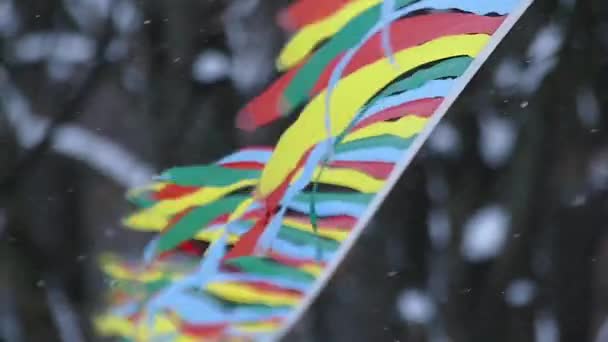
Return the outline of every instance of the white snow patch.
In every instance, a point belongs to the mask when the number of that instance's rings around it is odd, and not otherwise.
[[[127,187],[134,187],[143,185],[150,181],[154,173],[152,168],[143,164],[133,155],[118,145],[106,138],[83,128],[73,125],[67,125],[58,129],[53,137],[53,148],[58,152],[84,162],[94,169],[110,178],[116,180],[118,184],[123,184]]]
[[[397,300],[397,309],[403,319],[411,323],[422,324],[428,323],[434,316],[436,311],[435,305],[427,293],[416,289],[407,289],[400,294]]]
[[[513,58],[506,58],[501,62],[500,62],[496,70],[494,77],[494,82],[498,88],[511,88],[516,86],[521,76],[521,70],[519,66]]]
[[[604,150],[593,157],[589,163],[588,170],[588,175],[589,181],[594,189],[604,189],[608,188],[608,150]]]
[[[580,87],[577,97],[576,106],[577,104],[577,113],[582,123],[585,127],[590,129],[597,126],[601,117],[600,108],[599,102],[592,88],[588,86]]]
[[[479,146],[482,158],[486,164],[492,168],[496,168],[505,164],[512,152],[516,139],[517,131],[515,123],[510,119],[501,117],[494,115],[489,115],[480,117],[480,122],[481,130]]]
[[[529,94],[536,91],[549,72],[557,65],[558,59],[558,53],[563,43],[564,35],[562,29],[559,25],[552,23],[539,30],[528,49],[527,53],[528,59],[528,66],[519,65],[513,58],[505,59],[499,66],[495,74],[494,81],[499,88],[516,90],[520,93],[525,94]]]
[[[539,61],[548,59],[554,56],[558,52],[562,45],[563,41],[563,32],[561,27],[555,24],[549,24],[538,31],[534,39],[528,49],[527,54],[535,61]]]
[[[237,2],[233,2],[226,8],[223,19],[227,42],[231,52],[230,79],[239,92],[248,94],[268,82],[274,71],[273,65],[267,62],[274,58],[274,43],[269,39],[262,39],[258,37],[267,37],[273,34],[274,28],[270,25],[265,25],[265,21],[256,10],[261,6],[261,0],[242,0]]]
[[[557,54],[563,43],[564,35],[562,29],[559,25],[552,23],[540,29],[528,49],[527,54],[530,59],[529,67],[521,74],[520,83],[520,88],[524,93],[528,94],[536,91],[547,74],[557,65],[558,59]]]
[[[451,236],[451,226],[448,214],[446,210],[444,209],[433,208],[429,213],[428,217],[427,222],[429,229],[429,234],[431,242],[435,248],[439,249],[443,249],[447,247],[449,243]]]
[[[0,0],[0,35],[5,36],[10,36],[17,32],[20,23],[18,14],[14,5],[13,1],[9,0]]]
[[[501,252],[506,240],[508,233],[508,228],[510,221],[510,216],[506,210],[502,207],[497,205],[492,205],[479,210],[469,219],[464,228],[464,234],[461,248],[461,252],[466,259],[472,262],[482,262],[493,258]]]
[[[38,33],[31,33],[26,35],[21,38],[15,43],[14,50],[15,58],[22,62],[38,62],[46,58],[48,54],[48,47],[49,43],[45,42],[49,35]]]
[[[142,18],[142,14],[134,3],[131,1],[124,0],[117,3],[114,8],[112,12],[112,18],[114,25],[118,31],[124,34],[129,33],[134,31],[141,26]]]
[[[70,302],[64,290],[56,286],[45,287],[48,304],[51,314],[62,341],[85,341],[83,333],[80,328],[79,320],[77,315],[75,309]]]
[[[522,71],[520,81],[518,87],[521,93],[526,94],[532,94],[538,89],[545,78],[555,67],[559,59],[555,56],[544,61],[540,61],[536,63],[530,64],[529,67]]]
[[[594,341],[597,342],[604,342],[608,341],[608,319],[605,319],[598,331],[597,335]]]
[[[108,16],[113,0],[64,0],[65,6],[68,12],[81,27],[91,30],[98,26],[101,22],[104,19]]]
[[[96,45],[95,41],[88,37],[80,34],[70,33],[61,33],[55,38],[54,47],[51,51],[49,57],[55,60],[67,63],[74,63],[85,62],[91,59],[95,53]]]
[[[106,138],[76,125],[63,125],[57,129],[52,137],[52,149],[56,152],[84,162],[90,167],[128,188],[139,186],[148,182],[154,174],[153,169],[121,146]],[[32,113],[30,106],[25,97],[15,88],[11,84],[5,72],[0,68],[0,98],[6,106],[6,113],[9,123],[13,127],[18,142],[23,147],[30,148],[38,144],[44,136],[49,126],[49,121]]]
[[[429,138],[428,144],[429,148],[433,151],[444,155],[453,156],[457,154],[460,148],[461,144],[461,139],[458,131],[452,124],[445,122],[440,122],[434,130],[432,134]]]
[[[207,50],[198,55],[198,56],[193,64],[193,75],[194,79],[202,83],[212,83],[227,78],[230,72],[230,61],[227,55],[215,49]]]
[[[514,307],[523,307],[527,305],[531,302],[535,295],[536,291],[536,286],[531,280],[527,279],[519,279],[514,281],[510,284],[506,290],[505,295],[505,299],[508,304]]]
[[[14,50],[15,58],[21,62],[28,63],[50,60],[55,62],[72,63],[81,63],[90,60],[94,55],[96,46],[95,41],[84,35],[76,33],[66,32],[41,32],[39,33],[29,33],[20,38],[15,44]]]
[[[559,342],[559,330],[557,322],[553,314],[547,311],[540,311],[535,318],[534,324],[535,332],[535,342]]]
[[[584,206],[587,202],[588,199],[587,194],[582,193],[574,196],[571,200],[569,204],[572,207],[577,207]]]

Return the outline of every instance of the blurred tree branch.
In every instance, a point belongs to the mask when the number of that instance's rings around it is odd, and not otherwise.
[[[25,152],[25,155],[18,159],[15,167],[4,178],[0,179],[0,203],[7,201],[14,192],[27,177],[29,170],[35,167],[41,158],[48,150],[52,144],[53,136],[58,127],[77,118],[82,112],[84,103],[98,84],[103,75],[111,64],[107,59],[106,53],[109,45],[114,35],[113,25],[111,17],[109,15],[103,31],[98,39],[96,52],[89,70],[81,82],[70,90],[71,94],[67,95],[57,109],[53,111],[50,122],[40,141],[34,146]],[[6,69],[7,75],[4,76],[7,82],[12,82],[13,76],[11,72],[10,64]]]

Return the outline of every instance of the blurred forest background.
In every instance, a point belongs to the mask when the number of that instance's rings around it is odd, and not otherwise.
[[[603,113],[608,107],[608,2],[600,0],[537,0],[455,104],[408,170],[323,294],[287,341],[494,342],[558,342],[608,342],[608,119]],[[287,37],[275,24],[276,12],[289,1],[265,0],[0,0],[0,340],[5,342],[36,341],[97,341],[89,317],[100,308],[106,283],[96,264],[99,254],[109,250],[137,258],[149,236],[124,230],[119,222],[130,209],[123,196],[126,188],[145,183],[164,167],[212,161],[239,146],[274,142],[287,122],[248,135],[233,128],[236,111],[274,78],[274,58]]]

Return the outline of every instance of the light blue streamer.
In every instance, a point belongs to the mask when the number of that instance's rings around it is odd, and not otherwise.
[[[190,324],[199,325],[210,324],[208,325],[225,323],[227,321],[238,323],[242,323],[261,320],[267,320],[281,317],[288,313],[290,309],[287,307],[268,308],[265,312],[260,312],[257,309],[244,306],[238,306],[228,309],[224,307],[209,295],[201,292],[195,294],[182,291],[171,297],[171,301],[166,303],[164,309],[174,311],[182,319]]]
[[[392,147],[374,147],[372,148],[363,148],[359,150],[355,150],[346,152],[342,152],[335,155],[333,159],[335,161],[350,161],[373,162],[379,162],[396,163],[402,156],[403,150],[398,148]]]
[[[303,168],[303,171],[298,179],[288,187],[281,202],[281,207],[278,212],[272,219],[260,237],[256,247],[260,249],[260,251],[264,252],[271,248],[272,243],[276,238],[281,227],[284,216],[289,205],[298,194],[305,189],[312,179],[315,170],[320,161],[326,156],[333,142],[333,138],[319,143],[313,148]]]
[[[215,163],[220,164],[243,162],[256,162],[264,164],[268,162],[273,152],[272,150],[261,150],[247,149],[249,150],[240,151],[236,153],[226,156]]]
[[[342,202],[343,201],[325,201],[316,204],[316,211],[318,215],[323,217],[332,216],[349,215],[347,216],[358,217],[366,209],[366,205],[362,205]],[[306,214],[310,214],[310,209],[309,202],[292,202],[289,206],[290,209]]]
[[[396,9],[396,4],[395,0],[384,0],[382,5],[381,12],[381,21],[385,23],[385,25],[382,30],[382,44],[385,56],[387,56],[391,64],[398,68],[395,58],[391,42],[391,26],[394,20],[392,16]]]
[[[329,251],[325,250],[319,256],[317,245],[315,244],[305,246],[303,245],[297,245],[277,237],[272,243],[272,249],[277,252],[288,257],[298,259],[304,259],[313,260],[317,259],[322,262],[329,262],[334,254],[335,251]]]

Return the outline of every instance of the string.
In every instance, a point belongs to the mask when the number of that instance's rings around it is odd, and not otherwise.
[[[391,35],[391,25],[396,18],[393,15],[396,9],[396,4],[395,0],[384,0],[381,10],[381,22],[384,23],[382,30],[382,45],[385,55],[393,66],[398,67],[395,58],[392,46]]]
[[[312,226],[316,241],[316,253],[317,261],[320,262],[322,255],[322,251],[320,245],[320,237],[318,223],[319,220],[316,209],[316,195],[319,191],[319,183],[324,171],[332,159],[335,149],[344,139],[364,112],[361,110],[357,114],[349,123],[345,130],[341,132],[321,162],[319,172],[313,183],[310,197],[309,212],[310,222]],[[341,57],[339,62],[333,70],[328,83],[325,101],[325,126],[328,140],[332,138],[331,121],[331,100],[333,92],[347,67],[354,56],[377,30],[375,25],[360,42],[353,48],[349,48],[344,56]],[[399,17],[396,15],[395,0],[384,0],[381,9],[380,28],[382,31],[382,41],[384,54],[395,67],[398,67],[394,57],[390,35],[390,27],[393,21]]]

